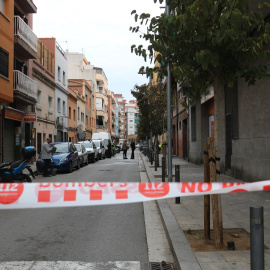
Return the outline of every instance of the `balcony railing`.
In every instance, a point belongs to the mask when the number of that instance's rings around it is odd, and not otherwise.
[[[20,71],[14,70],[14,80],[13,89],[21,92],[37,100],[37,83],[33,80],[21,72]]]
[[[34,33],[28,25],[18,16],[14,16],[14,35],[18,35],[26,44],[36,52],[37,52],[38,40],[37,36]]]

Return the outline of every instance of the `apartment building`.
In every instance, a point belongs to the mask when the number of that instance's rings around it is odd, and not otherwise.
[[[96,131],[99,132],[108,132],[108,80],[102,68],[94,67],[96,74],[97,89],[96,94]]]
[[[37,57],[37,37],[32,30],[33,24],[33,13],[36,13],[37,9],[32,0],[24,0],[6,1],[0,0],[0,88],[2,107],[2,117],[1,130],[2,128],[1,145],[2,161],[9,161],[21,158],[20,152],[22,147],[29,145],[33,145],[35,136],[33,129],[33,123],[36,119],[35,112],[35,106],[37,99],[37,84],[32,78],[31,68],[29,68],[29,60]]]
[[[126,99],[121,95],[123,94],[114,94],[115,99],[118,105],[119,123],[118,121],[119,127],[119,138],[121,139],[125,139],[127,138],[126,127],[125,111]]]
[[[114,96],[114,92],[110,91],[108,91],[108,122],[107,127],[108,125],[108,131],[111,135],[112,139],[116,139],[116,135],[115,128],[116,128],[115,123],[116,112],[115,110],[116,102]]]
[[[68,137],[68,141],[74,143],[78,141],[77,126],[77,97],[76,93],[72,90],[68,88],[69,95],[68,96]]]
[[[55,123],[54,140],[59,142],[68,141],[68,124],[67,105],[68,101],[67,80],[67,69],[68,67],[66,54],[59,44],[56,40],[56,38],[39,38],[49,49],[53,56],[54,60],[55,85],[55,97],[54,101],[55,111]]]
[[[36,109],[37,121],[33,124],[34,133],[36,134],[35,139],[35,145],[38,153],[40,153],[42,149],[42,145],[46,140],[49,136],[54,142],[55,128],[55,80],[54,57],[53,52],[46,47],[44,43],[40,40],[38,40],[38,44],[37,59],[32,61],[31,66],[34,80],[37,85],[37,98]]]
[[[88,61],[84,55],[76,52],[67,52],[68,66],[68,80],[73,81],[73,85],[75,81],[77,84],[82,83],[84,90],[80,91],[81,93],[85,92],[85,107],[84,114],[85,120],[85,138],[90,139],[92,138],[92,134],[96,132],[96,89],[97,85],[96,80],[96,71],[93,65]],[[77,112],[77,119],[79,116],[77,110]],[[78,96],[79,100],[81,98]]]
[[[135,135],[137,132],[137,126],[139,119],[139,113],[138,109],[137,102],[136,100],[130,100],[128,104],[125,105],[126,126],[126,130],[127,136],[131,135]]]
[[[0,158],[3,163],[3,139],[4,141],[3,132],[3,120],[5,112],[4,105],[13,102],[13,69],[14,47],[14,19],[13,21],[14,13],[14,5],[13,1],[5,1],[1,0],[0,3],[0,100],[1,108],[0,113],[1,117],[0,128],[0,144],[1,154]]]

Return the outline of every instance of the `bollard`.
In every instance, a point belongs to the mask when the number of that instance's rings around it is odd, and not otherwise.
[[[250,250],[251,266],[251,270],[263,270],[265,269],[264,264],[264,226],[263,207],[261,206],[253,206],[255,207],[250,207]]]
[[[175,182],[180,182],[180,165],[175,165]],[[176,197],[175,199],[175,203],[178,204],[180,204],[180,197]]]
[[[155,153],[155,171],[157,171],[157,153]]]
[[[165,159],[166,158],[162,157],[162,182],[165,182]]]

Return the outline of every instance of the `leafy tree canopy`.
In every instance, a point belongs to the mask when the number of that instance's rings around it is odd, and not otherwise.
[[[163,133],[164,126],[166,126],[166,93],[163,89],[163,85],[160,83],[153,85],[145,84],[141,86],[136,85],[131,92],[133,96],[137,99],[137,104],[139,108],[140,113],[139,114],[138,135],[139,139],[144,140],[146,136],[150,137],[150,131],[152,131],[153,136],[155,136]]]
[[[257,79],[270,78],[266,64],[261,64],[260,60],[270,58],[270,53],[269,49],[270,41],[270,24],[264,20],[263,11],[270,8],[270,3],[263,3],[255,7],[254,1],[250,0],[166,0],[172,11],[169,16],[164,13],[159,16],[151,18],[148,28],[148,32],[141,37],[151,44],[145,49],[142,45],[131,47],[132,52],[160,63],[160,67],[151,68],[147,67],[142,67],[140,71],[144,70],[149,76],[154,70],[166,75],[166,65],[170,64],[172,73],[177,81],[181,81],[192,82],[192,88],[202,92],[210,83],[216,80],[220,86],[226,84],[232,86],[238,76],[243,77],[249,84],[253,84]],[[149,14],[143,14],[139,16],[134,10],[135,20],[141,19],[141,24],[149,19]],[[139,26],[130,28],[131,32],[139,32]],[[155,59],[155,51],[159,52]],[[163,4],[163,0],[158,1]]]

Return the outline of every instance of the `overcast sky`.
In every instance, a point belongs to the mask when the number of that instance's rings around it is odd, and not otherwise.
[[[142,44],[143,40],[139,38],[139,34],[135,34],[129,31],[130,26],[137,26],[134,20],[134,16],[130,15],[132,10],[137,10],[138,14],[144,13],[150,13],[152,17],[158,15],[165,10],[159,8],[162,6],[152,0],[58,0],[33,0],[37,8],[37,12],[34,16],[33,30],[38,37],[55,37],[62,48],[71,52],[75,52],[84,53],[87,59],[94,66],[103,68],[108,80],[109,89],[115,93],[121,93],[128,101],[135,98],[129,93],[136,83],[140,85],[149,82],[145,75],[139,75],[138,71],[141,66],[147,66],[142,57],[137,56],[130,51],[133,44]]]

